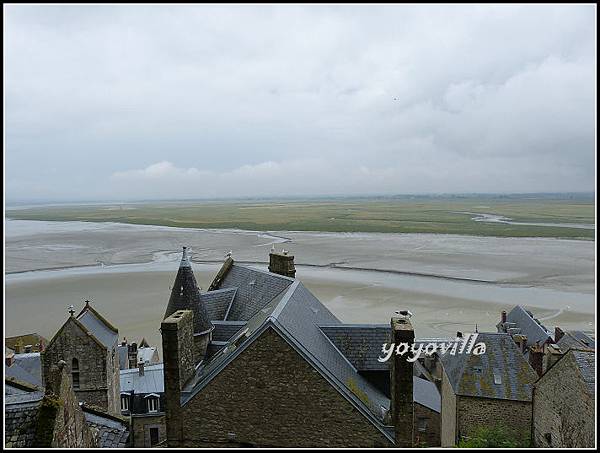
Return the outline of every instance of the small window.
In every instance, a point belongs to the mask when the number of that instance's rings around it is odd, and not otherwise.
[[[125,412],[129,411],[129,396],[127,395],[121,395],[121,411]]]
[[[71,373],[72,371],[72,381],[73,389],[77,390],[78,389],[80,388],[80,383],[79,366],[78,359],[74,358],[72,360]]]
[[[427,418],[421,417],[419,417],[417,421],[417,427],[418,431],[423,432],[427,431],[428,423],[428,422]]]
[[[149,414],[150,413],[154,413],[158,412],[159,403],[159,399],[155,397],[151,397],[147,399],[147,405]]]
[[[550,433],[546,433],[544,436],[549,446],[552,447],[552,434]]]

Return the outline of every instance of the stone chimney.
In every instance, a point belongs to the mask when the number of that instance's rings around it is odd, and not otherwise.
[[[502,310],[501,315],[501,323],[503,324],[507,322],[507,312],[504,310]]]
[[[539,376],[541,377],[543,373],[543,369],[544,347],[539,345],[539,341],[535,345],[530,346],[529,357],[529,363]]]
[[[137,365],[137,345],[135,342],[128,346],[128,368],[135,368]]]
[[[555,327],[554,342],[556,343],[564,336],[564,332],[560,327],[556,326]]]
[[[144,369],[145,365],[143,361],[138,362],[139,376],[144,376]]]
[[[10,352],[11,353],[7,353],[5,357],[5,366],[8,367],[12,366],[12,365],[14,362],[14,353]]]
[[[392,356],[390,369],[390,385],[391,399],[390,406],[391,418],[395,431],[395,444],[396,448],[408,448],[413,447],[413,362],[407,362],[408,353],[403,355],[395,354]],[[397,346],[402,343],[407,343],[411,348],[414,343],[414,330],[408,318],[409,317],[393,317],[391,320],[391,342]]]
[[[182,412],[180,404],[181,391],[188,380],[193,376],[195,371],[194,352],[194,333],[193,312],[189,310],[178,310],[165,319],[161,324],[162,343],[163,347],[164,377],[167,447],[178,447],[183,437],[183,427]]]
[[[294,255],[288,255],[287,251],[284,250],[280,253],[273,251],[269,254],[269,271],[274,273],[293,278],[295,278],[296,269],[294,263]]]

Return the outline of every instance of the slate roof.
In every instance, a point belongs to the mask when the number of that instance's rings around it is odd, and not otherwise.
[[[119,344],[117,348],[117,350],[119,361],[119,368],[122,370],[128,368],[128,361],[129,363],[128,356],[128,345],[124,344],[126,345]]]
[[[120,370],[120,391],[129,393],[133,392],[137,394],[160,393],[164,393],[163,367],[164,367],[163,363],[158,363],[160,364],[145,366],[144,371],[144,375],[140,377],[138,368]]]
[[[225,320],[230,321],[247,321],[293,283],[294,279],[265,271],[239,265],[234,263],[220,283],[219,289],[237,288],[233,302]]]
[[[222,342],[226,342],[230,340],[233,335],[241,329],[247,324],[245,321],[213,321],[214,329],[212,336],[212,341]]]
[[[217,290],[201,293],[200,298],[201,301],[204,305],[208,316],[211,321],[221,321],[225,319],[227,312],[233,301],[237,291],[237,288],[227,288],[225,289]]]
[[[20,448],[31,447],[34,441],[39,406],[40,402],[44,396],[43,392],[31,392],[26,394],[14,395],[5,398],[5,408],[4,412],[5,416],[4,424],[5,428],[5,447],[10,448]]]
[[[532,313],[526,310],[521,306],[517,304],[507,315],[507,323],[514,323],[516,330],[511,333],[519,333],[527,336],[527,346],[533,346],[538,340],[541,345],[548,340],[552,341],[552,333],[536,319],[534,317]]]
[[[205,306],[201,301],[201,296],[187,253],[186,247],[184,247],[181,262],[174,282],[164,318],[169,316],[179,310],[192,310],[194,313],[194,333],[201,333],[209,331],[213,328]]]
[[[381,355],[382,344],[390,342],[390,331],[391,327],[388,325],[350,324],[337,324],[335,325],[319,326],[322,331],[336,347],[352,364],[356,369],[361,371],[374,370],[388,370],[390,365],[386,362],[380,362],[376,359]]]
[[[5,366],[5,377],[10,377],[29,384],[40,387],[42,386],[42,378],[40,353],[28,353],[24,354],[14,354],[14,363],[9,367]]]
[[[588,348],[595,349],[595,340],[583,332],[581,331],[568,331],[563,333],[564,334],[556,344],[562,349],[577,348]]]
[[[82,407],[87,425],[97,429],[100,439],[100,448],[123,448],[128,445],[129,433],[129,428],[126,422],[119,421],[114,417],[102,414],[98,412],[91,412],[83,404]]]
[[[413,376],[413,401],[433,410],[434,411],[440,413],[441,411],[441,396],[435,384],[425,379],[420,378],[416,376]]]
[[[84,308],[76,318],[97,340],[109,350],[116,346],[118,342],[118,331],[94,309],[87,302]]]
[[[568,354],[572,354],[579,369],[583,380],[586,384],[587,388],[591,395],[595,395],[595,351],[589,351],[577,350],[571,349]]]
[[[470,354],[439,354],[444,370],[456,395],[523,401],[531,401],[533,383],[537,380],[537,375],[525,359],[510,335],[505,333],[479,333],[475,343],[482,342],[486,344],[486,352],[480,355]],[[500,383],[494,382],[499,377]]]
[[[334,326],[342,323],[298,280],[247,267],[233,264],[221,282],[221,288],[230,286],[239,288],[227,320],[248,320],[247,325],[233,337],[231,343],[213,356],[204,366],[198,367],[196,374],[186,385],[182,393],[182,404],[186,404],[196,394],[223,368],[268,328],[272,328],[281,335],[347,399],[393,442],[393,435],[383,424],[384,409],[389,409],[390,400],[360,375],[352,364],[332,343],[319,326]]]

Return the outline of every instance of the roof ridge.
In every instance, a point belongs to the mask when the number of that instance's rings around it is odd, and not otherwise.
[[[89,299],[86,303],[86,304],[79,314],[75,317],[78,319],[85,313],[83,312],[89,311],[111,330],[116,333],[118,333],[118,329],[115,327],[107,320],[95,309],[91,306]]]

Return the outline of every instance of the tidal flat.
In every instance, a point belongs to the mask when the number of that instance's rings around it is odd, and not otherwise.
[[[265,269],[271,247],[284,248],[295,256],[298,277],[344,323],[388,323],[395,309],[410,308],[418,337],[452,337],[458,331],[494,331],[501,311],[520,303],[530,309],[551,329],[556,325],[569,329],[580,329],[595,335],[595,242],[549,238],[513,238],[426,234],[366,233],[332,233],[201,229],[135,225],[105,222],[62,222],[5,220],[5,302],[6,336],[35,331],[50,339],[66,318],[68,304],[79,308],[87,298],[132,342],[145,336],[149,342],[160,346],[159,326],[168,300],[183,245],[191,247],[195,273],[200,287],[206,288],[224,260],[225,253],[231,250],[235,261]]]

